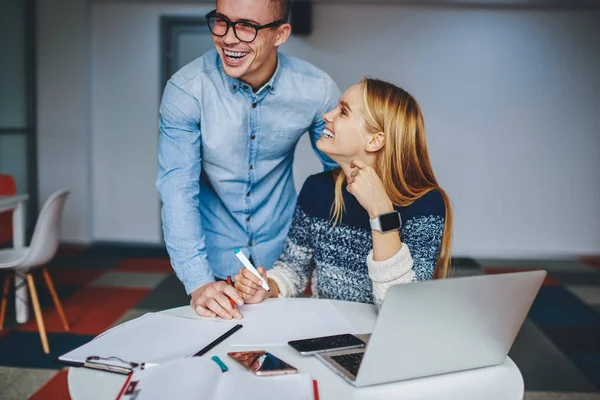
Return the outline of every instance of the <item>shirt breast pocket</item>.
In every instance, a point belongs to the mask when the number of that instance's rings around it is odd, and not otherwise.
[[[273,131],[271,137],[267,139],[268,143],[266,147],[272,156],[286,156],[290,152],[294,151],[296,145],[302,134],[306,132],[309,128],[305,127],[299,127],[297,128],[289,128],[277,129]]]

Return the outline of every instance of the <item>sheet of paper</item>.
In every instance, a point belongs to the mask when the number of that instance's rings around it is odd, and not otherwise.
[[[285,345],[291,340],[347,333],[359,333],[355,328],[329,300],[318,300],[318,307],[313,299],[293,298],[285,299],[269,299],[261,303],[253,305],[245,305],[239,308],[243,315],[243,319],[226,321],[219,318],[204,318],[195,314],[191,307],[177,310],[178,317],[217,322],[221,325],[241,323],[244,327],[228,340],[228,344],[236,346],[277,345]]]
[[[282,399],[291,400],[313,400],[312,378],[307,374],[297,374],[284,376],[262,377],[257,377],[246,371],[230,371],[223,373],[211,359],[195,357],[173,361],[142,371],[136,371],[130,381],[131,390],[126,390],[120,400],[127,400],[131,399],[140,400],[169,399],[187,400],[198,399],[238,400],[242,398],[246,400],[278,400]]]
[[[196,320],[176,317],[164,314],[148,313],[117,328],[59,357],[63,361],[83,362],[88,356],[111,357],[117,357],[130,362],[138,362],[160,363],[194,354],[230,329],[233,325],[229,324],[201,323]]]
[[[214,394],[213,399],[250,400],[314,400],[312,379],[309,374],[297,374],[278,376],[259,377],[245,371],[235,371],[224,373]]]
[[[165,399],[213,399],[220,378],[223,373],[216,363],[209,359],[198,357],[192,357],[171,361],[149,369],[135,372],[132,377],[129,384],[120,399],[125,400],[133,399],[138,400]]]

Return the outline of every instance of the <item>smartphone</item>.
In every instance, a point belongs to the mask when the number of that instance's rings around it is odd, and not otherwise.
[[[226,353],[232,358],[248,369],[256,375],[263,376],[291,374],[297,373],[297,369],[268,352],[264,351],[247,351],[243,352],[232,352]]]
[[[321,337],[298,340],[288,342],[288,344],[302,355],[309,355],[323,353],[331,351],[338,351],[364,347],[365,345],[364,341],[353,335],[349,334],[342,334],[340,335],[336,335]]]

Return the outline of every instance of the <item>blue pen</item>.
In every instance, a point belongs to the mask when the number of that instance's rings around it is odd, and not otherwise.
[[[228,371],[228,368],[222,361],[218,356],[213,356],[211,359],[216,362],[219,366],[221,368],[222,372],[224,372]]]

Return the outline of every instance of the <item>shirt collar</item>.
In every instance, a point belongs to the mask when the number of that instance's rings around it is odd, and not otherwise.
[[[276,69],[272,77],[255,93],[258,95],[264,90],[269,89],[270,93],[274,93],[281,73],[281,56],[278,52],[277,65]],[[221,58],[218,55],[217,60],[218,66],[222,74],[225,78],[227,84],[232,93],[233,93],[241,89],[245,86],[250,86],[236,78],[233,78],[227,75],[224,71]]]

